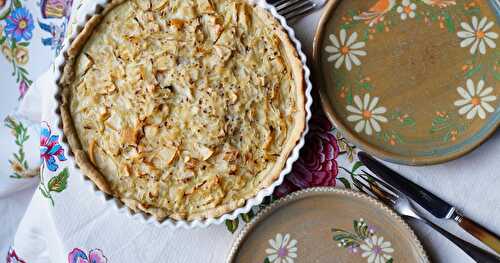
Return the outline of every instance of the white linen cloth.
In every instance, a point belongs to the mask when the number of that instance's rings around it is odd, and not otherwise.
[[[212,226],[206,229],[197,229],[193,230],[160,228],[133,220],[113,209],[91,191],[80,172],[70,168],[67,188],[59,193],[54,193],[55,204],[53,206],[37,189],[18,228],[13,245],[18,256],[26,262],[67,262],[69,253],[76,247],[87,253],[94,249],[99,249],[109,262],[224,262],[233,240],[236,235],[229,232],[224,225]],[[500,143],[500,136],[498,132],[477,150],[460,159],[440,165],[424,167],[391,166],[409,178],[455,205],[468,216],[495,232],[500,233]],[[433,262],[474,262],[434,231],[424,225],[416,225],[414,229],[422,241]],[[312,40],[319,16],[318,12],[293,25],[307,53],[311,54]],[[44,75],[31,87],[30,94],[52,94],[51,74]],[[43,99],[44,108],[40,118],[54,124],[54,114],[50,111],[55,100],[47,96],[37,96]],[[446,228],[467,240],[480,244],[470,236],[451,223],[446,223]],[[5,219],[22,212],[9,209],[0,211],[1,218],[0,223],[16,226]],[[0,195],[1,201],[22,202],[26,195],[20,196],[11,193],[6,195]],[[347,167],[351,164],[343,157],[339,157],[337,161]],[[0,232],[0,239],[10,239],[9,233]],[[0,209],[9,206],[2,202]],[[7,249],[2,242],[2,250]]]

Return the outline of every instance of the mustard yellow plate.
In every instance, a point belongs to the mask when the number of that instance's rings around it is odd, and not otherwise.
[[[304,190],[293,193],[278,201],[260,213],[242,230],[237,238],[228,258],[228,263],[289,263],[312,262],[391,263],[401,262],[408,263],[428,263],[429,261],[421,244],[406,223],[390,209],[378,201],[366,195],[354,191],[323,187]]]
[[[314,54],[318,83],[322,85],[321,98],[327,115],[346,136],[366,151],[392,162],[414,165],[434,164],[454,159],[472,150],[484,141],[500,126],[500,57],[499,40],[500,28],[497,18],[498,8],[492,1],[450,0],[368,0],[364,1],[330,1],[321,21],[315,40]]]

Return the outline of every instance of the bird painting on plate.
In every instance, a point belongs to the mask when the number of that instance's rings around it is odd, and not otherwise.
[[[370,27],[384,20],[384,15],[388,12],[395,6],[396,2],[396,0],[378,0],[368,11],[364,12],[357,16],[353,16],[354,20],[364,20],[368,22]]]

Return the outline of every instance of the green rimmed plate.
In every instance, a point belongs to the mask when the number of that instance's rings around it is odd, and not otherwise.
[[[414,165],[434,164],[457,158],[474,149],[494,133],[500,125],[500,58],[499,39],[500,29],[495,6],[487,1],[441,0],[387,0],[345,1],[331,0],[320,21],[314,44],[314,58],[316,65],[316,78],[321,85],[321,97],[324,108],[331,121],[353,142],[371,154],[392,162]]]
[[[238,235],[230,252],[227,262],[250,263],[271,263],[318,262],[350,262],[369,263],[374,262],[393,263],[398,262],[425,263],[430,262],[420,242],[406,223],[390,209],[378,201],[364,194],[348,190],[323,187],[318,187],[293,193],[279,200],[258,214]]]

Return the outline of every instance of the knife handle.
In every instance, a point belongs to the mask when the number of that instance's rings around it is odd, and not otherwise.
[[[472,220],[458,214],[454,219],[463,229],[491,248],[495,251],[500,254],[500,238],[495,234]]]
[[[429,224],[444,236],[451,241],[460,248],[474,260],[478,263],[496,263],[500,262],[500,258],[483,249],[476,246],[463,240],[452,234],[432,223]]]
[[[445,230],[428,220],[423,218],[417,218],[406,216],[402,216],[406,219],[417,221],[423,221],[456,245],[457,247],[461,249],[467,254],[475,261],[478,263],[496,263],[500,262],[500,258],[493,254],[466,241],[465,241],[451,233]]]

